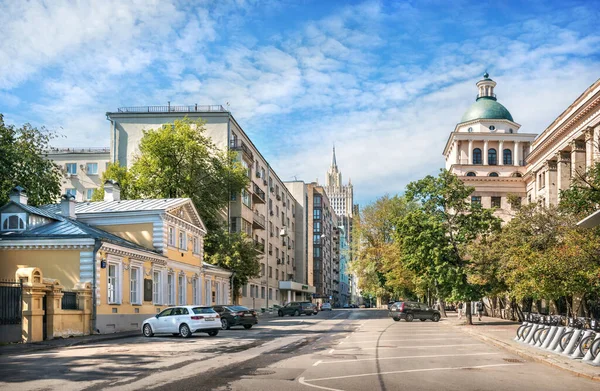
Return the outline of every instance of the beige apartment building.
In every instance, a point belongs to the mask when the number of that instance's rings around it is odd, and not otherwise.
[[[246,170],[251,184],[239,194],[232,194],[226,215],[230,230],[244,232],[253,239],[263,254],[261,260],[261,277],[253,280],[241,289],[241,304],[254,308],[265,308],[283,304],[290,301],[307,299],[316,289],[295,276],[298,270],[304,268],[305,258],[297,259],[304,252],[296,250],[296,201],[284,183],[256,147],[230,112],[221,106],[169,106],[121,107],[115,112],[106,113],[111,125],[111,161],[118,161],[123,165],[131,166],[133,155],[138,152],[139,143],[143,135],[143,130],[153,129],[186,117],[194,121],[201,120],[205,122],[206,135],[222,150],[235,151]]]
[[[110,148],[74,148],[53,148],[47,152],[47,158],[53,160],[60,168],[63,174],[61,182],[61,194],[68,194],[73,196],[77,202],[91,200],[94,189],[101,187],[101,179],[103,174],[110,159]]]

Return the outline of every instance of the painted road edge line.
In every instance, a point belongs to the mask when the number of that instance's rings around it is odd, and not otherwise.
[[[477,356],[492,355],[498,355],[501,353],[493,352],[485,352],[481,353],[454,354],[440,355],[433,355],[411,356],[387,357],[374,358],[356,359],[343,360],[327,361],[320,360],[314,363],[313,366],[317,366],[323,364],[345,363],[352,362],[366,361],[383,360],[398,359],[421,358],[426,358],[449,357]]]

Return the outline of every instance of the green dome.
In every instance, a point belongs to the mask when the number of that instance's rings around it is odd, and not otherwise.
[[[469,108],[462,117],[461,122],[465,122],[478,119],[505,119],[514,122],[513,118],[509,111],[501,104],[496,101],[495,99],[486,97],[481,97],[472,105]]]

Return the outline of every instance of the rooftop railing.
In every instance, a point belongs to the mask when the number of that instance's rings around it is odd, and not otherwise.
[[[222,105],[196,105],[198,104],[187,106],[174,106],[169,104],[165,106],[145,106],[125,107],[121,107],[117,109],[117,113],[167,113],[174,112],[178,113],[185,112],[228,112]]]
[[[85,148],[69,147],[51,147],[46,153],[110,153],[110,147],[89,147]]]

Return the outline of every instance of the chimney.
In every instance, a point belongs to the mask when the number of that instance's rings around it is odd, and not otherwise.
[[[118,183],[114,180],[107,180],[104,184],[104,201],[120,201],[120,187]]]
[[[75,211],[75,204],[76,206],[75,197],[72,195],[68,194],[64,194],[61,198],[60,208],[61,210],[61,216],[66,217],[74,219],[76,218]]]
[[[24,204],[22,205],[27,205],[28,199],[25,189],[20,186],[16,186],[16,187],[12,189],[9,195],[9,199],[14,202],[17,203]]]

